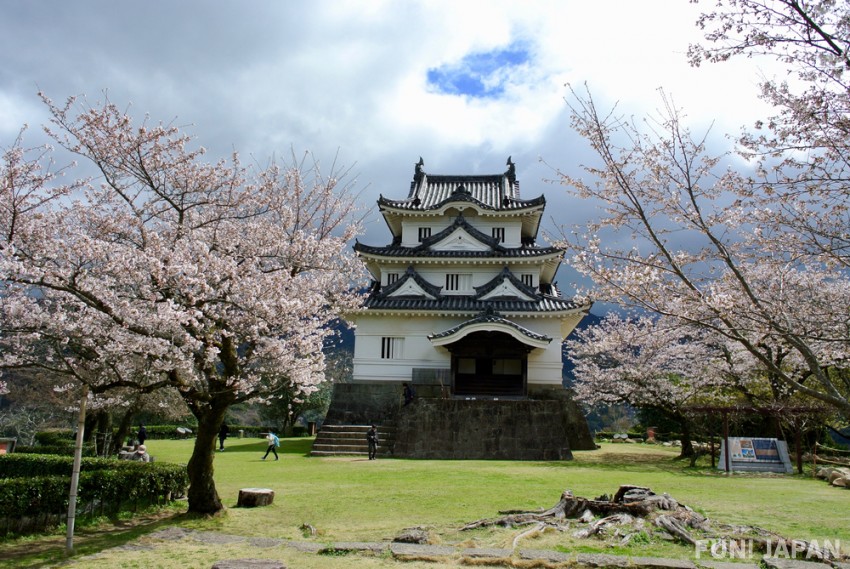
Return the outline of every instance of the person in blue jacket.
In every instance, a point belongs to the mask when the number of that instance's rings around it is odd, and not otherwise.
[[[262,458],[262,461],[266,459],[270,452],[274,453],[275,460],[279,460],[278,453],[277,455],[276,449],[280,444],[279,437],[272,432],[269,432],[266,437],[267,443],[268,441],[268,446],[265,454]]]

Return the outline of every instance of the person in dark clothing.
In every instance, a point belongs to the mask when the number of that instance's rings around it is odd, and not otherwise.
[[[224,449],[224,442],[227,437],[229,433],[229,428],[225,422],[222,422],[218,435],[220,445],[218,450],[223,451]]]
[[[376,459],[377,450],[379,441],[378,438],[378,434],[376,426],[373,424],[367,432],[366,436],[368,444],[368,450],[369,460],[372,460]]]
[[[140,426],[137,435],[137,440],[139,445],[144,445],[147,438],[147,433],[146,428],[144,424],[140,424]]]
[[[403,383],[403,388],[404,406],[409,405],[413,400],[415,396],[415,392],[407,383]]]

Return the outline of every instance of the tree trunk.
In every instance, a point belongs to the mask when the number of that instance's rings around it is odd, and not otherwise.
[[[114,437],[111,443],[110,453],[116,455],[122,448],[130,432],[133,420],[137,412],[137,407],[136,402],[132,402],[128,407],[122,417]]]
[[[679,417],[682,431],[680,458],[692,457],[695,453],[691,438],[691,429],[689,420],[684,417]]]
[[[84,437],[83,442],[88,443],[92,442],[93,436],[96,431],[98,418],[96,412],[94,413],[88,413],[85,418],[84,429]]]
[[[112,429],[112,415],[110,411],[102,410],[97,415],[97,421],[96,425],[97,431],[95,434],[96,454],[99,456],[108,456],[109,450],[107,447],[110,442],[110,440]]]
[[[225,404],[218,406],[215,401],[211,404],[205,404],[201,405],[193,402],[190,407],[198,420],[198,426],[193,453],[189,461],[187,469],[190,484],[188,492],[188,512],[207,515],[217,513],[224,508],[216,489],[213,476],[216,439],[222,422],[229,405]]]

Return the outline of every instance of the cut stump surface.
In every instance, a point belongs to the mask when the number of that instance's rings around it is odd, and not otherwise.
[[[240,489],[237,503],[237,507],[255,507],[271,505],[273,502],[275,494],[273,490],[266,488],[246,488]]]

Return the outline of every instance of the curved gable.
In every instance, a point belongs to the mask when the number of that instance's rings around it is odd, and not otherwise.
[[[508,298],[530,301],[534,301],[539,300],[540,296],[533,288],[526,285],[511,272],[508,267],[504,267],[501,273],[489,282],[484,285],[475,288],[476,292],[475,298],[481,300],[488,300]]]
[[[436,300],[440,295],[442,288],[429,283],[416,272],[411,265],[406,271],[396,282],[389,285],[383,290],[381,296],[385,298],[423,298],[431,300]]]
[[[423,241],[416,249],[425,249],[435,251],[504,251],[504,247],[499,244],[498,240],[482,232],[471,225],[463,215],[458,215],[450,226]]]
[[[428,340],[435,346],[443,346],[454,343],[475,332],[485,331],[505,333],[531,348],[546,348],[553,339],[545,335],[536,333],[501,316],[498,312],[488,310],[483,312],[478,316],[459,325],[440,333],[429,335]]]

